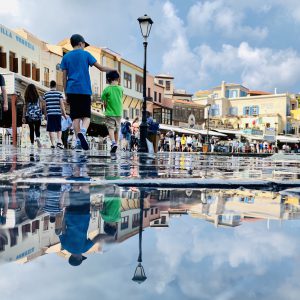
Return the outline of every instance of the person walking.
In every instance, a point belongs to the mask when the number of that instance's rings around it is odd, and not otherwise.
[[[41,99],[34,84],[29,84],[26,89],[25,92],[24,96],[25,100],[25,103],[23,107],[23,113],[22,122],[29,125],[30,133],[30,137],[31,147],[33,150],[34,146],[34,142],[36,141],[38,147],[41,149],[42,145],[40,141],[40,128],[41,124],[42,112]]]
[[[126,117],[125,120],[126,121],[121,124],[121,132],[123,136],[123,150],[126,151],[130,150],[131,137],[132,133],[131,124],[128,117]]]
[[[100,65],[95,58],[88,52],[83,49],[89,45],[80,34],[75,34],[71,36],[70,40],[73,50],[64,55],[60,65],[63,72],[63,78],[64,90],[66,94],[66,99],[70,106],[70,116],[73,121],[73,125],[77,140],[76,147],[78,149],[88,150],[89,146],[86,137],[87,130],[90,124],[91,112],[91,97],[92,93],[90,76],[89,71],[89,67],[94,66],[103,72],[113,71],[113,69]],[[80,129],[80,121],[82,121],[82,126]]]
[[[50,83],[50,91],[46,92],[43,97],[44,102],[46,107],[47,127],[47,131],[48,131],[51,143],[51,148],[58,148],[63,149],[64,147],[62,140],[62,136],[61,119],[62,117],[67,118],[63,101],[63,96],[56,88],[56,83],[53,79]]]
[[[3,99],[3,111],[8,111],[8,101],[6,89],[5,84],[5,80],[3,76],[3,75],[0,74],[0,86]]]
[[[106,78],[109,84],[104,90],[102,94],[101,98],[104,102],[105,113],[106,119],[106,123],[108,130],[109,135],[111,142],[111,148],[110,152],[114,154],[117,150],[119,138],[119,132],[121,123],[121,119],[123,111],[123,105],[122,101],[123,97],[123,88],[119,84],[119,80],[120,76],[117,71],[111,71],[107,73]]]

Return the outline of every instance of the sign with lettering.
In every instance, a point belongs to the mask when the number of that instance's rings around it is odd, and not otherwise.
[[[8,29],[2,26],[0,26],[0,33],[5,36],[13,40],[13,39],[22,45],[34,51],[35,51],[35,45],[18,35],[12,32]]]

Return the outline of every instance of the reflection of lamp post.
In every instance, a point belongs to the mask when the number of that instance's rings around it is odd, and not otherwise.
[[[142,117],[142,121],[140,125],[140,137],[139,152],[147,152],[147,146],[146,142],[147,134],[147,118],[146,113],[147,107],[146,100],[147,102],[146,93],[146,77],[147,55],[147,46],[148,44],[147,39],[150,33],[153,22],[151,18],[146,15],[137,19],[140,25],[141,32],[144,38],[144,43],[143,41],[144,49],[144,59],[143,80],[143,96]]]
[[[139,227],[139,249],[138,264],[135,271],[134,275],[132,279],[133,281],[138,283],[140,284],[144,282],[147,278],[145,274],[144,269],[141,263],[142,263],[142,238],[143,226],[144,206],[144,199],[145,191],[142,189],[140,192],[140,217],[139,222],[140,220]]]
[[[277,140],[277,128],[278,124],[279,123],[275,122],[275,131],[274,129],[275,133],[275,144],[276,150],[278,145]]]
[[[210,146],[209,133],[209,119],[211,104],[208,104],[204,107],[207,107],[207,133],[206,142],[208,145],[208,151],[210,150]]]

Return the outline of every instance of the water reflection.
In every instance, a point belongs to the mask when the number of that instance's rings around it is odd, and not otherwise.
[[[286,220],[299,219],[300,215],[299,195],[296,191],[292,193],[248,190],[216,190],[200,189],[170,190],[166,189],[142,190],[135,188],[122,189],[116,186],[91,186],[87,184],[52,184],[7,187],[1,188],[0,218],[1,222],[0,231],[0,262],[18,261],[23,262],[28,262],[39,256],[54,252],[67,259],[71,265],[80,265],[90,253],[103,252],[106,245],[125,241],[136,234],[140,236],[138,263],[142,261],[141,249],[142,229],[148,227],[168,227],[172,218],[184,215],[207,221],[218,227],[235,227],[247,222],[267,220],[266,227],[270,220]]]

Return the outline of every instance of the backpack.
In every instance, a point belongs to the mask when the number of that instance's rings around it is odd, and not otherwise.
[[[151,120],[150,117],[147,122],[148,124],[148,131],[152,133],[155,133],[156,134],[159,129],[159,124],[158,122],[154,122],[152,118]]]
[[[122,124],[121,127],[121,133],[125,135],[130,132],[129,127],[129,122],[126,122]]]
[[[41,119],[42,113],[39,102],[39,100],[35,103],[29,103],[27,109],[27,116],[30,121],[37,121]]]

